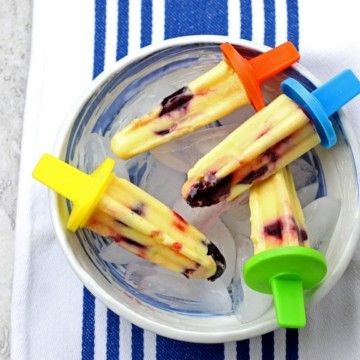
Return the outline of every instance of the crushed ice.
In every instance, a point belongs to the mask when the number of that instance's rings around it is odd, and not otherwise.
[[[246,262],[253,254],[254,250],[252,241],[248,238],[241,235],[237,235],[236,240],[236,245],[237,257],[234,277],[231,285],[232,289],[233,303],[233,310],[235,315],[240,322],[245,323],[250,322],[260,317],[270,308],[273,303],[273,296],[264,294],[255,291],[248,287],[245,282],[243,276],[243,267]]]
[[[140,181],[139,187],[141,188],[171,208],[181,193],[181,189],[186,179],[185,174],[168,167],[153,157],[149,157],[147,163],[146,169]]]
[[[239,126],[245,121],[255,114],[255,111],[252,105],[247,105],[238,109],[218,120],[218,121],[222,126],[229,125],[233,125]]]
[[[195,165],[196,162],[220,142],[237,127],[233,124],[229,125],[213,128],[204,128],[172,141],[152,149],[152,154],[160,161],[169,167],[182,172],[186,172]]]
[[[140,258],[134,254],[133,254],[120,246],[115,242],[111,242],[109,245],[105,245],[101,250],[99,254],[100,257],[104,260],[108,262],[117,264],[121,265],[131,263],[129,262],[139,261]]]
[[[258,293],[250,289],[244,282],[242,271],[244,264],[253,253],[253,247],[250,238],[250,212],[248,203],[244,203],[245,194],[241,200],[230,204],[223,203],[203,208],[191,208],[180,196],[180,191],[185,178],[185,174],[197,161],[201,157],[228,135],[237,125],[237,115],[233,114],[218,121],[227,125],[213,129],[203,129],[152,150],[152,155],[147,153],[126,161],[117,159],[115,170],[117,175],[130,180],[172,208],[188,221],[205,233],[226,258],[227,269],[221,278],[213,282],[202,280],[188,280],[183,276],[143,260],[114,243],[106,246],[100,252],[100,257],[106,261],[127,266],[125,280],[139,291],[173,308],[204,313],[221,314],[234,313],[240,322],[249,322],[263,315],[273,304],[272,296]],[[299,199],[303,209],[310,242],[312,247],[326,254],[340,212],[341,206],[340,201],[328,196],[316,199],[319,192],[319,185],[317,181],[317,169],[301,157],[290,165]],[[89,134],[79,146],[79,168],[88,173],[92,172],[108,157],[114,158],[108,138],[95,134]],[[209,143],[209,131],[211,131],[211,139]]]
[[[87,173],[91,173],[99,167],[106,158],[111,158],[116,160],[114,171],[117,176],[129,180],[129,177],[125,162],[120,159],[116,158],[111,149],[110,144],[110,140],[107,138],[95,133],[92,133],[85,137],[79,145],[79,169]]]
[[[316,199],[317,194],[318,192],[319,186],[320,185],[316,182],[299,189],[297,192],[298,197],[302,208],[304,208]]]
[[[216,219],[218,218],[220,214],[228,208],[228,204],[223,202],[209,207],[200,207],[194,208],[190,207],[182,197],[179,197],[175,202],[173,206],[173,210],[179,214],[187,221],[196,227],[201,231],[205,233]]]
[[[309,162],[302,158],[298,158],[292,162],[289,166],[294,179],[295,187],[297,190],[305,187],[316,182],[317,180],[317,176],[318,172],[314,166],[309,163]]]
[[[250,224],[250,209],[249,204],[239,204],[234,206],[233,206],[226,212],[221,215],[222,220],[227,227],[234,238],[238,235],[242,235],[246,238],[250,238],[251,225]]]
[[[212,243],[216,245],[220,252],[226,260],[226,270],[219,279],[214,282],[222,281],[226,287],[229,287],[231,282],[234,275],[235,268],[236,254],[236,249],[233,237],[232,236],[227,228],[219,218],[213,222],[211,226],[205,233],[205,234]]]
[[[338,220],[341,208],[340,200],[327,196],[315,200],[304,208],[303,210],[305,218],[308,235],[310,241],[311,247],[325,254],[327,250],[333,233]]]
[[[183,276],[161,267],[150,263],[142,262],[128,264],[125,274],[125,280],[136,289],[142,293],[158,301],[166,304],[173,308],[185,311],[191,311],[203,313],[218,314],[227,314],[231,312],[232,306],[231,299],[226,287],[222,281],[211,282],[201,279],[196,279],[188,280]]]

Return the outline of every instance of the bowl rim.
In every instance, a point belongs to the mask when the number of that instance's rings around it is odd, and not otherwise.
[[[83,267],[67,243],[67,231],[62,224],[58,209],[59,205],[59,196],[53,191],[49,189],[49,196],[51,215],[55,232],[67,261],[77,276],[90,292],[114,312],[140,327],[160,335],[177,340],[200,343],[219,343],[246,339],[272,331],[279,327],[276,321],[267,320],[253,325],[246,329],[239,328],[238,330],[222,331],[210,333],[191,329],[184,330],[160,323],[140,315],[130,308],[118,302],[101,287]],[[53,148],[53,155],[62,159],[64,141],[68,136],[70,128],[82,107],[92,95],[107,79],[127,65],[145,57],[156,51],[160,51],[170,47],[200,43],[204,44],[209,43],[221,44],[228,41],[233,44],[250,48],[261,52],[268,51],[270,47],[245,40],[227,36],[211,35],[196,35],[181,37],[165,40],[160,43],[149,45],[123,58],[111,66],[94,79],[77,99],[66,116],[61,126]],[[334,275],[331,280],[323,283],[309,301],[307,307],[312,306],[322,300],[338,281],[346,270],[353,256],[360,234],[360,221],[355,224],[341,260],[334,269]],[[360,188],[360,149],[354,132],[343,111],[338,111],[344,133],[352,151],[358,190]],[[310,71],[297,62],[292,67],[318,87],[321,83]],[[359,218],[359,208],[353,218]]]

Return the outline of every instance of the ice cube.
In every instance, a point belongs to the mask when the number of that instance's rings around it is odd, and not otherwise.
[[[109,245],[105,245],[101,250],[99,254],[100,257],[104,260],[108,262],[117,264],[121,265],[124,264],[128,264],[128,263],[141,260],[138,256],[135,255],[118,245],[114,242],[111,242]]]
[[[207,237],[211,242],[215,244],[221,253],[225,257],[226,263],[226,270],[219,279],[215,281],[222,281],[227,288],[230,284],[234,275],[236,258],[236,249],[234,240],[232,236],[227,228],[220,219],[216,219],[208,230],[204,232]]]
[[[126,161],[126,168],[129,174],[130,180],[135,185],[139,186],[140,183],[142,178],[146,172],[148,165],[148,160],[151,158],[151,154],[148,152],[141,154]]]
[[[234,238],[238,235],[242,235],[246,237],[250,237],[251,228],[250,219],[250,208],[248,203],[244,204],[240,203],[234,205],[227,211],[222,214],[221,217],[222,220],[227,227]]]
[[[175,309],[180,309],[186,311],[215,314],[227,314],[231,312],[232,308],[231,299],[226,287],[221,281],[212,282],[201,279],[187,279],[182,275],[176,273],[151,263],[132,263],[127,266],[125,274],[125,281],[139,291],[148,296]]]
[[[300,189],[317,181],[317,174],[318,172],[316,168],[308,162],[302,158],[298,158],[289,165],[291,171],[294,179],[295,188]]]
[[[193,167],[197,161],[219,143],[237,127],[234,125],[223,126],[210,128],[204,128],[172,141],[154,148],[151,152],[157,159],[166,165],[182,172],[187,173],[189,169]]]
[[[245,121],[254,115],[255,113],[254,107],[250,105],[246,105],[241,108],[236,110],[222,118],[217,121],[223,126],[228,125],[233,125],[239,126]]]
[[[87,173],[91,173],[98,168],[101,164],[106,158],[110,158],[115,159],[116,163],[114,167],[114,171],[117,176],[129,180],[129,176],[124,161],[120,159],[116,158],[111,150],[110,144],[110,140],[107,138],[95,133],[92,133],[85,137],[84,137],[79,145],[79,169]]]
[[[176,87],[168,83],[158,83],[153,88],[152,86],[151,91],[147,91],[143,93],[147,93],[146,104],[145,103],[141,104],[141,102],[139,105],[139,109],[142,114],[143,115],[149,111],[154,108],[162,102],[162,100],[172,94],[178,90]]]
[[[238,320],[243,323],[248,323],[260,317],[270,308],[273,303],[273,297],[270,295],[260,293],[253,290],[246,285],[243,276],[243,267],[246,262],[253,254],[254,249],[252,241],[244,236],[238,235],[236,240],[237,248],[236,246],[237,256],[236,267],[233,281],[231,285],[232,289],[233,303],[233,310]]]
[[[105,159],[107,157],[104,137],[100,136],[100,134],[92,133],[85,137],[84,137],[79,145],[79,169],[87,173],[91,173],[97,168],[98,168]]]
[[[179,172],[165,165],[152,156],[151,155],[148,159],[145,172],[142,177],[139,186],[144,190],[171,208],[181,193],[181,189],[186,179],[185,174]]]
[[[309,204],[316,199],[316,196],[318,192],[319,186],[320,185],[316,182],[312,184],[311,184],[300,189],[297,192],[298,197],[302,208],[306,207]]]
[[[201,157],[209,152],[232,132],[237,128],[237,125],[230,124],[232,125],[220,126],[222,127],[209,128],[201,130],[198,134],[194,133],[192,138],[189,140],[193,141],[197,149],[201,155]]]
[[[212,224],[219,216],[223,211],[228,208],[228,204],[224,202],[213,205],[209,207],[205,207],[191,208],[181,196],[176,201],[173,206],[173,210],[179,214],[187,221],[196,227],[202,232],[206,232]]]
[[[156,84],[151,84],[142,89],[128,101],[126,105],[126,109],[115,121],[120,124],[121,122],[125,125],[138,118],[141,117],[159,105],[165,97],[169,96],[177,90],[175,86],[165,83],[160,83]],[[117,126],[117,130],[121,127]]]
[[[325,254],[327,250],[334,230],[338,220],[341,207],[341,204],[339,200],[328,196],[317,199],[303,209],[306,225],[311,247]]]
[[[159,83],[154,86],[150,86],[146,87],[143,91],[139,92],[132,100],[133,103],[130,109],[134,109],[134,113],[132,115],[132,120],[141,117],[156,107],[161,103],[164,98],[174,93],[178,89],[172,85],[165,83]]]

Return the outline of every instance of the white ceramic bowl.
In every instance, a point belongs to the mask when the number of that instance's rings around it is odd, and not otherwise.
[[[179,88],[210,68],[223,58],[218,46],[229,38],[217,36],[192,36],[165,41],[159,45],[147,47],[119,61],[112,69],[101,74],[91,85],[75,105],[66,119],[58,136],[54,151],[54,155],[75,166],[79,165],[79,143],[89,133],[94,132],[110,137],[116,130],[130,120],[130,113],[134,115],[140,106],[142,111],[150,109],[151,105],[160,100],[147,97],[158,83],[167,83]],[[50,196],[52,216],[56,232],[64,253],[70,265],[89,291],[97,297],[113,311],[141,327],[167,337],[194,342],[212,343],[245,339],[268,332],[277,328],[276,316],[273,308],[254,321],[244,324],[240,323],[233,314],[214,316],[210,314],[189,313],[177,309],[170,308],[161,303],[143,296],[124,281],[124,266],[118,266],[103,261],[99,256],[99,251],[105,243],[103,239],[87,231],[79,230],[76,234],[65,230],[69,212],[69,203],[62,197],[51,191]],[[341,277],[350,261],[360,234],[359,209],[359,150],[354,134],[343,112],[339,111],[333,118],[334,124],[339,140],[337,146],[327,151],[318,146],[313,153],[318,162],[319,178],[322,195],[329,195],[341,200],[341,211],[326,254],[328,265],[328,274],[321,284],[306,295],[309,307],[318,302],[325,296]],[[268,81],[263,86],[266,102],[270,101],[280,94],[280,82],[289,76],[293,77],[310,90],[320,83],[302,65],[296,65]],[[237,45],[246,57],[252,57],[269,49],[263,46],[257,46],[247,41],[231,39],[232,43]]]

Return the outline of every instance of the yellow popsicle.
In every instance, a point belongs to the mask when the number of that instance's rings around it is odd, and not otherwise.
[[[38,163],[33,173],[33,177],[72,201],[73,205],[67,226],[69,230],[74,231],[79,227],[87,228],[105,237],[111,238],[118,244],[136,255],[190,278],[206,278],[213,281],[222,274],[226,267],[225,260],[215,245],[210,242],[203,233],[187,222],[178,214],[140,188],[126,180],[116,177],[112,171],[115,161],[109,158],[105,160],[101,166],[90,175],[86,174],[51,155],[45,154]]]

